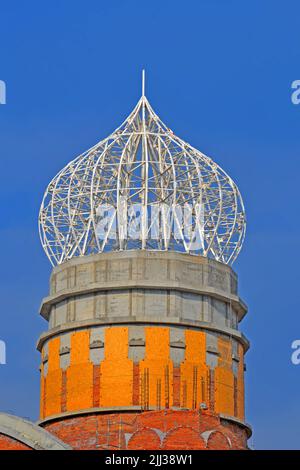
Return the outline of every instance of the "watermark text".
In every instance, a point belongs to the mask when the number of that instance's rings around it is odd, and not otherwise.
[[[6,345],[4,341],[2,340],[0,340],[0,365],[5,365],[6,363]]]
[[[0,80],[0,105],[2,105],[6,104],[6,83],[2,80]]]
[[[291,95],[291,100],[294,105],[299,105],[300,103],[300,80],[294,80],[291,85],[292,90],[294,90]]]

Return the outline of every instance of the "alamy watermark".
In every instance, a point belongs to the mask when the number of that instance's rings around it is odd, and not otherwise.
[[[294,350],[292,354],[291,355],[291,362],[295,365],[299,365],[300,363],[300,340],[294,340],[291,345],[291,348]]]
[[[0,365],[5,365],[6,363],[6,343],[2,340],[0,340]]]
[[[0,80],[0,105],[2,105],[6,104],[6,83],[2,80]]]
[[[2,105],[6,104],[6,83],[2,80],[0,80],[0,105]],[[2,340],[0,340],[0,365],[2,365],[6,364],[6,345],[4,341]]]
[[[128,240],[153,241],[174,239],[185,243],[189,250],[198,250],[204,248],[204,212],[203,205],[186,203],[182,205],[176,204],[169,205],[165,203],[152,203],[145,205],[138,203],[128,204],[127,197],[120,197],[116,209],[113,205],[105,204],[99,205],[96,212],[97,217],[96,232],[98,240],[105,241],[109,239],[121,242]]]
[[[300,103],[300,80],[294,80],[291,85],[292,90],[294,90],[291,95],[291,100],[294,105],[299,105]]]

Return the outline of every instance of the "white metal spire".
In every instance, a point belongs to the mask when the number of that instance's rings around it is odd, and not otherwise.
[[[46,189],[39,215],[39,229],[42,244],[52,264],[59,264],[73,257],[113,250],[133,249],[172,250],[208,256],[224,263],[232,264],[238,255],[244,239],[246,226],[243,202],[237,187],[230,177],[211,159],[175,135],[156,115],[145,96],[145,74],[143,69],[142,78],[142,97],[126,120],[112,134],[72,161],[55,176]],[[136,216],[132,211],[139,204],[141,208],[139,237],[122,237],[121,232],[128,233],[117,217],[121,208],[125,207],[125,222],[131,227],[138,222]],[[198,236],[201,243],[195,246],[187,235],[177,209],[183,209],[187,206],[191,207],[188,229]],[[98,211],[104,207],[113,209],[106,217],[106,230],[104,236],[99,235],[99,226],[105,216]]]
[[[142,72],[142,97],[145,97],[145,69],[143,69]]]

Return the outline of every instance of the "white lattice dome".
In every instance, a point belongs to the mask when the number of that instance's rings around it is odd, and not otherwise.
[[[73,257],[113,250],[145,249],[152,250],[172,250],[197,254],[210,257],[227,264],[232,264],[241,249],[245,233],[245,215],[242,199],[237,187],[230,177],[212,160],[176,136],[158,117],[143,94],[137,105],[122,125],[109,136],[72,161],[55,176],[46,189],[39,214],[39,226],[42,245],[52,264],[59,264]]]

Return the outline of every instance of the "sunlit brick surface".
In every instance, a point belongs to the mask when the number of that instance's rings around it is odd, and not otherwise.
[[[0,451],[5,450],[33,450],[28,446],[20,442],[13,438],[2,434],[0,434]]]
[[[76,449],[109,449],[113,450],[122,449],[143,449],[147,450],[156,449],[202,450],[207,449],[247,449],[247,439],[246,430],[241,426],[222,420],[217,416],[207,412],[189,411],[163,411],[151,411],[139,413],[118,413],[78,416],[46,424],[45,428]]]
[[[82,330],[71,333],[70,364],[65,371],[61,369],[59,359],[60,337],[49,340],[49,362],[48,371],[42,380],[41,397],[41,417],[45,418],[65,412],[78,411],[96,407],[109,408],[139,406],[143,409],[159,409],[176,407],[187,409],[197,409],[203,403],[212,411],[244,420],[243,348],[239,348],[239,364],[235,378],[232,368],[232,353],[230,340],[226,338],[219,339],[216,354],[218,358],[217,366],[214,370],[213,380],[206,362],[206,336],[204,332],[190,329],[184,330],[184,348],[183,360],[178,365],[171,360],[170,341],[170,327],[146,326],[142,328],[145,339],[145,358],[138,362],[129,358],[129,327],[110,327],[104,328],[103,360],[96,366],[91,362],[89,348],[90,330]]]

